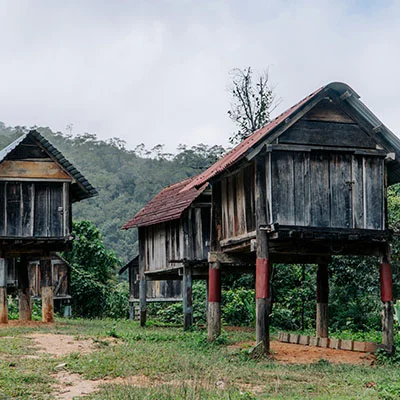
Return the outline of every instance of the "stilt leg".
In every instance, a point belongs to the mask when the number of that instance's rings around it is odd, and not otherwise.
[[[193,311],[192,288],[192,271],[191,267],[184,267],[183,276],[183,302],[184,324],[184,330],[190,329],[193,323]]]
[[[210,263],[209,272],[208,311],[208,340],[211,341],[215,340],[216,337],[220,335],[221,331],[221,309],[220,305],[221,299],[221,289],[220,266],[219,261]]]
[[[31,301],[29,280],[28,263],[26,257],[21,257],[20,261],[18,264],[18,287],[19,309],[19,321],[29,321],[32,319],[31,312],[32,308],[31,307]]]
[[[316,318],[316,336],[319,337],[326,338],[329,336],[328,327],[328,302],[329,292],[328,269],[328,264],[319,264],[317,272],[317,295]]]
[[[40,259],[41,290],[42,310],[42,322],[54,322],[54,306],[53,297],[52,274],[52,268],[51,261],[50,257],[44,257]]]
[[[7,292],[7,263],[6,259],[2,258],[0,258],[0,323],[8,323],[8,313]]]
[[[388,354],[392,354],[394,351],[393,311],[392,279],[392,274],[390,260],[390,250],[388,246],[384,255],[383,253],[380,268],[381,297],[383,303],[382,326],[382,342]]]
[[[257,258],[256,263],[256,341],[257,345],[261,343],[264,351],[268,353],[269,351],[269,324],[270,302],[269,285],[270,267],[268,258]]]

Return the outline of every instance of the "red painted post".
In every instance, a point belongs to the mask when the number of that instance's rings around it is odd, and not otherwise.
[[[221,277],[220,264],[217,260],[216,262],[210,262],[209,266],[208,289],[208,340],[211,341],[215,340],[216,337],[220,335],[221,329],[221,312],[220,308],[221,296]]]
[[[381,293],[381,298],[382,302],[389,302],[393,300],[392,289],[392,279],[391,264],[389,263],[382,263],[380,266],[380,271]]]
[[[382,342],[388,354],[392,354],[394,351],[393,310],[392,280],[392,274],[390,260],[390,247],[386,246],[381,258],[380,273],[381,299],[383,303],[382,324]]]
[[[0,323],[8,323],[8,314],[7,293],[7,263],[6,259],[2,258],[0,258]]]
[[[263,229],[268,223],[268,219],[266,187],[266,154],[260,154],[255,161],[255,203],[256,225],[257,255],[256,264],[256,340],[257,346],[262,343],[262,351],[268,353],[270,348],[269,339],[269,317],[271,305],[271,300],[269,296],[269,271],[271,267],[269,257],[269,244],[267,231]]]
[[[257,258],[256,261],[256,299],[269,299],[269,274],[270,264],[268,258]]]

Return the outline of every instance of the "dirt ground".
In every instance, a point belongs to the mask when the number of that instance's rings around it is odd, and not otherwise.
[[[373,365],[375,362],[375,356],[367,353],[363,353],[291,344],[272,341],[271,346],[272,358],[277,362],[287,364],[306,364],[318,362],[321,360],[325,360],[331,363],[336,363],[368,365]],[[96,391],[99,386],[106,383],[122,383],[142,387],[147,387],[157,384],[145,376],[141,375],[137,375],[126,378],[91,380],[85,380],[78,374],[69,373],[65,368],[65,364],[61,363],[56,367],[56,371],[53,375],[56,381],[54,385],[54,394],[60,399],[68,400],[78,396],[83,396]],[[40,333],[35,333],[26,336],[32,339],[39,353],[44,353],[49,354],[56,358],[73,353],[87,354],[95,350],[96,346],[92,340],[88,340],[78,339],[71,335]],[[253,342],[243,342],[230,346],[233,352],[240,349],[250,349],[256,344]],[[45,325],[41,322],[31,322],[22,324],[18,321],[10,321],[8,326],[36,326]]]

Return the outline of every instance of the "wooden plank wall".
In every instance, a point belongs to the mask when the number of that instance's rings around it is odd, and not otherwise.
[[[64,212],[68,212],[70,206],[67,202],[66,196],[68,194],[65,188],[66,183],[60,183],[0,182],[0,236],[23,237],[62,237],[70,233],[70,220],[65,220],[64,216]]]
[[[240,170],[235,174],[221,180],[222,226],[222,239],[237,237],[255,230],[254,181],[254,166],[252,164]]]
[[[289,152],[278,151],[271,153],[272,211],[272,218],[269,222],[284,225],[341,228],[384,229],[384,163],[381,157],[354,155],[347,153],[309,152]]]
[[[145,263],[147,271],[151,271],[182,266],[183,260],[206,260],[208,255],[208,248],[207,244],[210,239],[210,207],[194,207],[185,211],[180,219],[150,226],[145,228]],[[170,261],[177,261],[175,263]]]

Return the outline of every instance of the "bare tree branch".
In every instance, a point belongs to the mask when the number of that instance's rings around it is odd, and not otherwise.
[[[270,121],[270,113],[276,108],[279,103],[276,99],[272,88],[269,84],[269,76],[267,71],[257,77],[256,84],[253,86],[253,72],[249,66],[248,68],[242,69],[237,68],[232,71],[232,86],[231,90],[233,98],[231,108],[228,112],[229,118],[239,127],[238,131],[231,136],[229,140],[234,144],[239,143],[256,130],[260,128]]]

